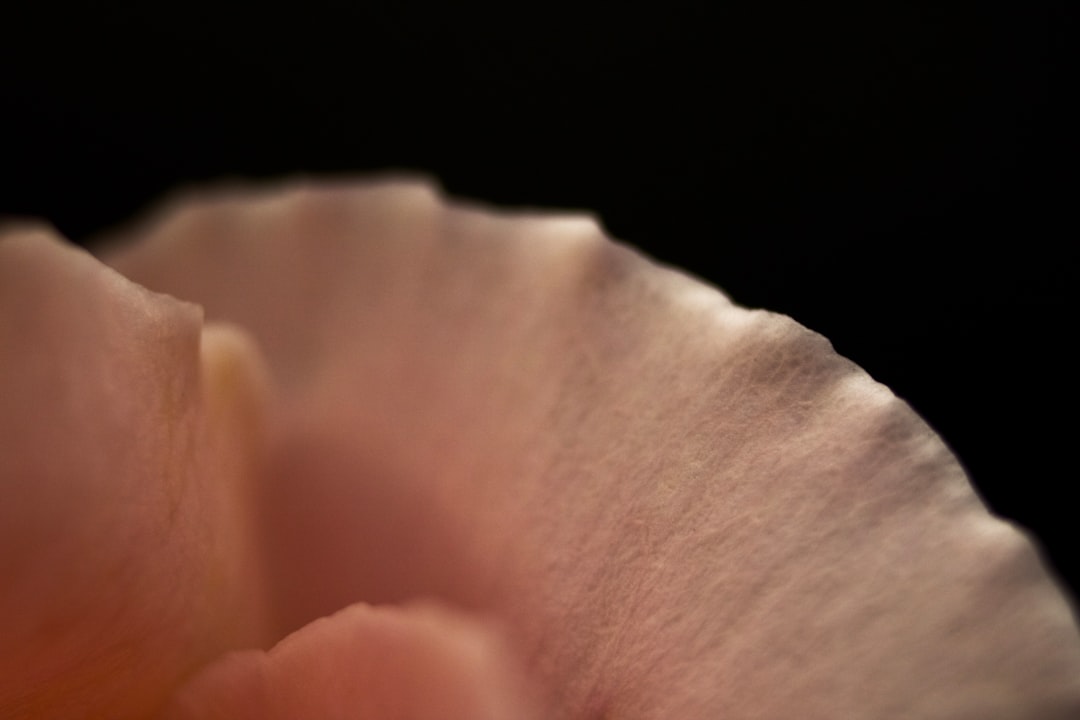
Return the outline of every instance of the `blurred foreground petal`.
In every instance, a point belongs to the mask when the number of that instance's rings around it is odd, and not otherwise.
[[[354,720],[527,720],[531,717],[513,661],[500,646],[496,636],[477,623],[433,607],[378,608],[356,605],[303,627],[268,652],[252,651],[231,654],[211,665],[179,693],[162,720]]]
[[[391,602],[424,595],[497,614],[511,627],[513,644],[543,687],[551,718],[1071,718],[1080,714],[1080,637],[1069,606],[1024,535],[987,514],[952,455],[910,408],[833,351],[827,341],[781,316],[738,308],[716,291],[606,240],[596,224],[584,218],[502,213],[445,203],[424,183],[394,182],[294,186],[267,192],[225,191],[174,203],[132,236],[139,240],[110,259],[138,283],[204,304],[209,318],[234,322],[252,331],[281,390],[261,508],[279,633],[358,601]]]

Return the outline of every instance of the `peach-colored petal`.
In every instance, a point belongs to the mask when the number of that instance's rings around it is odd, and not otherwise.
[[[427,185],[411,182],[295,186],[268,192],[229,191],[175,203],[141,232],[143,240],[112,258],[118,269],[145,285],[205,304],[209,318],[239,323],[254,334],[283,393],[263,495],[266,537],[281,633],[359,600],[385,603],[425,594],[501,615],[546,693],[551,718],[784,718],[788,717],[1063,718],[1080,714],[1080,638],[1069,606],[1021,532],[988,515],[945,446],[907,406],[830,348],[825,340],[781,316],[739,308],[715,291],[606,240],[594,222],[583,218],[500,213],[444,203]]]
[[[178,693],[162,720],[354,720],[527,720],[531,715],[522,679],[497,639],[486,626],[433,606],[407,608],[378,608],[356,605],[304,627],[267,652],[253,651],[230,654],[204,670]]]
[[[0,240],[0,588],[0,718],[144,718],[166,697],[178,680],[224,650],[265,642],[267,629],[258,558],[247,513],[262,394],[250,344],[232,329],[203,330],[199,308],[140,289],[84,252],[65,246],[46,229],[18,228]]]

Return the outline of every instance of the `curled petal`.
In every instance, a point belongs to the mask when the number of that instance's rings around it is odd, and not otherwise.
[[[265,643],[269,638],[260,557],[253,546],[251,486],[265,400],[252,344],[233,329],[204,329],[198,307],[143,290],[81,251],[66,246],[46,229],[18,228],[0,240],[0,491],[0,717],[73,717],[143,718],[160,704],[180,679],[226,649]]]
[[[249,328],[263,349],[283,399],[273,420],[272,469],[260,490],[278,630],[284,633],[355,601],[390,602],[425,594],[495,614],[511,627],[514,645],[540,680],[553,718],[874,717],[1066,718],[1080,713],[1080,638],[1069,606],[1023,534],[987,513],[952,455],[911,409],[831,349],[827,341],[782,316],[736,307],[718,292],[610,242],[589,218],[496,212],[445,202],[423,182],[291,186],[270,192],[229,191],[177,203],[135,234],[143,239],[110,257],[117,268],[147,286],[202,303],[210,316]]]

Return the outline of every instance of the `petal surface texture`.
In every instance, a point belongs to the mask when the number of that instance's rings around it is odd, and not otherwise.
[[[512,645],[541,684],[548,718],[1072,718],[1080,716],[1080,639],[1070,607],[1023,534],[988,514],[950,452],[908,406],[832,350],[827,341],[783,316],[736,307],[717,291],[609,241],[589,218],[504,212],[445,202],[423,182],[294,184],[271,191],[224,190],[176,201],[131,234],[138,241],[109,255],[116,268],[142,285],[204,305],[209,319],[236,323],[253,333],[281,397],[271,420],[269,470],[260,487],[260,514],[276,630],[279,636],[356,602],[390,603],[424,595],[498,616],[510,630]]]
[[[179,681],[225,650],[262,645],[270,638],[261,561],[249,509],[265,398],[254,348],[241,334],[224,328],[204,329],[198,307],[140,289],[83,251],[65,245],[46,229],[17,229],[0,238],[0,516],[0,718],[145,718],[165,700]]]

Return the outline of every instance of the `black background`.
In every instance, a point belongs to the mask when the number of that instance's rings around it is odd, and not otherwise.
[[[645,6],[595,3],[487,6],[447,3],[154,4],[94,3],[0,12],[0,213],[45,216],[76,241],[123,220],[172,187],[217,178],[414,168],[437,176],[450,192],[500,203],[587,208],[597,212],[613,235],[720,285],[739,303],[786,312],[816,331],[911,403],[956,451],[992,508],[1035,530],[1054,565],[1079,596],[1076,515],[1069,493],[1076,484],[1071,288],[1076,274],[1075,156],[1067,153],[1071,122],[1064,110],[1070,86],[1063,69],[1070,31],[1064,5],[1026,3],[1009,8],[884,1],[847,9],[816,4],[655,2]]]

